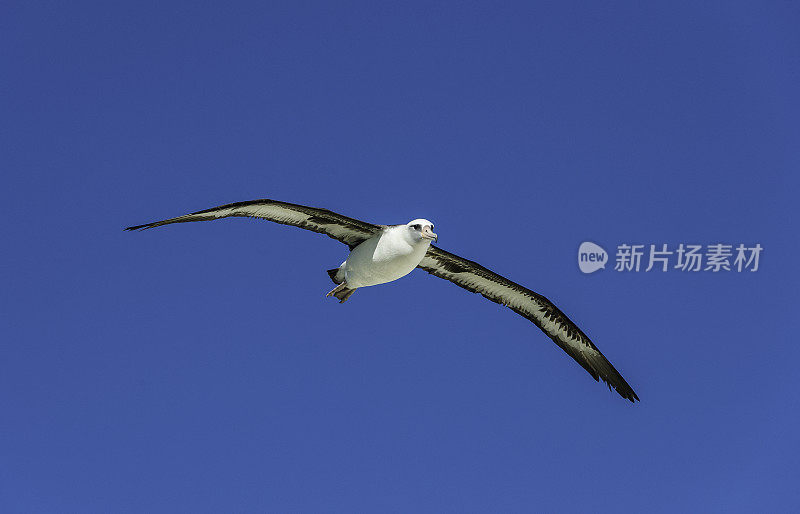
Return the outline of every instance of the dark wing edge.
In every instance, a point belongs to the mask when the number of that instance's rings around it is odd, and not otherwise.
[[[141,230],[176,223],[213,220],[228,217],[250,217],[264,219],[286,225],[290,225],[324,234],[345,244],[352,248],[381,231],[384,227],[344,216],[326,209],[310,207],[267,199],[232,203],[172,218],[141,225],[128,227],[124,230]]]
[[[614,367],[583,332],[560,310],[546,298],[497,274],[478,264],[448,252],[432,245],[418,267],[433,275],[447,280],[466,290],[480,294],[486,298],[509,308],[532,322],[544,332],[561,348],[577,362],[597,381],[602,380],[622,397],[635,403],[639,398],[631,387]]]

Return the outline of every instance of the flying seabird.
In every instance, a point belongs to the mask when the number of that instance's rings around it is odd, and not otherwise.
[[[345,244],[350,248],[350,254],[339,267],[327,271],[336,286],[326,296],[335,296],[342,304],[359,288],[390,282],[405,276],[418,267],[431,274],[450,281],[458,286],[509,308],[532,322],[578,363],[597,381],[601,379],[616,390],[620,396],[633,402],[640,400],[631,387],[584,333],[547,298],[501,276],[478,264],[431,245],[437,238],[433,222],[420,218],[401,225],[378,225],[347,217],[329,210],[309,207],[267,199],[233,203],[147,224],[128,227],[124,230],[148,229],[168,224],[211,220],[229,217],[253,217],[302,228],[324,234]]]

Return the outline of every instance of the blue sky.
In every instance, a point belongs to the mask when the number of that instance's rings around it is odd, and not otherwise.
[[[0,374],[0,510],[6,512],[781,512],[798,508],[798,455],[797,230],[800,9],[791,2],[547,3],[390,3],[6,2],[0,8],[2,54],[0,155],[5,207]],[[343,306],[323,296],[332,286],[325,271],[344,260],[347,248],[324,236],[256,220],[231,219],[127,234],[122,228],[230,202],[266,197],[325,208],[377,223],[403,223],[420,216],[435,221],[441,247],[478,262],[550,298],[588,334],[642,398],[633,406],[596,382],[533,325],[510,311],[419,271],[393,284],[360,290]],[[594,241],[613,254],[618,244],[762,244],[758,272],[579,272],[576,253],[582,241]]]

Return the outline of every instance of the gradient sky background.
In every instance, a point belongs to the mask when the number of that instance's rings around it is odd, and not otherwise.
[[[0,370],[0,509],[4,512],[786,512],[800,506],[797,310],[800,7],[794,2],[540,3],[251,2],[229,5],[207,2],[25,2],[0,5],[0,125],[4,202]],[[346,247],[324,236],[256,220],[230,219],[127,234],[122,228],[234,201],[270,198],[326,208],[377,223],[402,223],[419,216],[435,221],[441,247],[479,262],[551,299],[587,332],[643,400],[634,406],[597,383],[528,320],[420,271],[387,286],[360,290],[343,306],[323,296],[332,286],[325,272],[345,259]],[[759,243],[765,248],[757,273],[579,273],[575,250],[586,239],[612,250],[620,243]]]

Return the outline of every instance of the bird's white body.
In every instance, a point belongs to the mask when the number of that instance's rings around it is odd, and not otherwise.
[[[424,238],[415,237],[407,225],[388,227],[382,232],[364,241],[353,249],[347,259],[342,264],[336,277],[341,277],[350,288],[366,287],[394,281],[408,274],[417,267],[428,250],[431,240]]]

